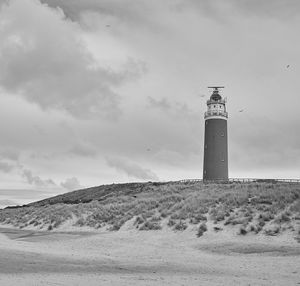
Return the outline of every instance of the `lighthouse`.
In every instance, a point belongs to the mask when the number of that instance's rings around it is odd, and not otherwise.
[[[224,88],[219,86],[214,86],[212,87],[208,87],[213,89],[213,92],[210,98],[207,102],[207,110],[204,115],[205,121],[204,155],[203,174],[203,181],[218,180],[228,180],[228,147],[227,128],[227,124],[228,114],[226,110],[226,101],[219,93],[219,89]]]

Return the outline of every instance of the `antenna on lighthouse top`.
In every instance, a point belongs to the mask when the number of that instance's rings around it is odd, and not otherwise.
[[[226,88],[223,86],[210,86],[207,88],[212,88],[216,91],[217,91],[221,88]]]

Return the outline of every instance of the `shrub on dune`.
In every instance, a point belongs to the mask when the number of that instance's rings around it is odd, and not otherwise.
[[[201,223],[198,229],[197,233],[197,237],[201,237],[207,230],[207,228],[206,223]]]
[[[187,228],[187,224],[183,221],[180,220],[179,222],[174,225],[174,230],[179,231],[183,231]]]
[[[176,220],[175,220],[171,218],[168,220],[168,224],[166,224],[170,227],[174,226],[176,224]]]
[[[275,218],[274,221],[276,223],[282,224],[283,223],[287,223],[291,221],[290,215],[292,215],[288,212],[284,212],[282,213]]]
[[[266,235],[271,236],[275,236],[279,234],[280,233],[280,229],[281,229],[279,225],[275,224],[273,224],[271,225],[267,227],[266,227],[264,231]]]
[[[247,234],[247,230],[245,226],[241,226],[239,229],[239,230],[238,234],[242,235],[246,235]]]
[[[160,224],[156,222],[148,221],[147,221],[138,229],[141,230],[160,230],[161,228]]]

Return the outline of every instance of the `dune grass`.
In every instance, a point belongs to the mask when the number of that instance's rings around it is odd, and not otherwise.
[[[97,229],[104,228],[114,231],[119,230],[127,221],[132,220],[135,228],[141,230],[160,230],[164,225],[176,231],[184,231],[190,226],[198,227],[197,236],[201,236],[207,231],[206,222],[213,221],[215,231],[222,231],[224,227],[237,227],[237,232],[242,235],[249,233],[263,233],[267,235],[277,235],[285,231],[291,231],[299,238],[300,224],[300,186],[296,184],[278,183],[266,183],[262,182],[252,183],[205,184],[200,182],[186,182],[150,183],[118,184],[103,186],[72,192],[28,205],[20,208],[0,210],[0,223],[22,228],[32,227],[51,230],[58,228],[70,220],[74,226],[82,227],[86,226]]]

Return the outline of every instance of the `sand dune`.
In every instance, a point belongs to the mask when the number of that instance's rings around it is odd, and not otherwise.
[[[193,232],[151,231],[144,231],[127,230],[116,232],[93,233],[67,232],[39,232],[7,229],[3,228],[0,231],[0,285],[86,285],[88,280],[89,286],[98,285],[295,285],[300,284],[300,246],[295,242],[284,237],[276,238],[254,237],[236,237],[230,234],[217,235],[213,233],[208,233],[198,239]]]

